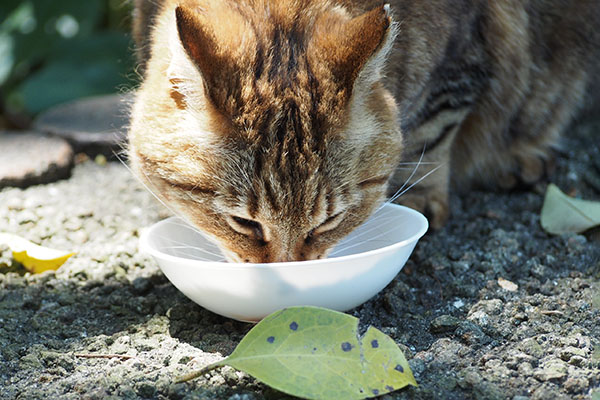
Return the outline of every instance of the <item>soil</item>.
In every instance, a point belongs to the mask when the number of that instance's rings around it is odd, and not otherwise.
[[[78,251],[60,270],[32,276],[11,260],[9,249],[0,248],[0,399],[271,399],[290,398],[229,367],[214,371],[189,383],[175,384],[174,378],[228,355],[252,325],[217,316],[188,300],[171,285],[152,260],[138,251],[139,231],[169,214],[138,183],[120,163],[95,163],[80,157],[70,179],[23,189],[0,190],[0,228],[53,248]],[[452,219],[444,229],[424,236],[404,269],[382,293],[349,313],[389,334],[404,350],[419,385],[386,395],[384,399],[600,399],[600,245],[598,232],[552,236],[541,230],[539,216],[547,183],[541,183],[526,191],[507,193],[473,191],[453,198]],[[589,123],[573,128],[566,138],[551,180],[569,194],[600,200],[599,123]],[[516,289],[500,279],[515,283]]]

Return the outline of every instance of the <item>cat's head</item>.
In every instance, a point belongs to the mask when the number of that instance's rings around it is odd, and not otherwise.
[[[271,2],[258,0],[246,2],[195,0],[165,9],[157,20],[153,38],[152,56],[134,106],[129,137],[131,163],[138,176],[172,209],[189,222],[216,240],[229,260],[241,262],[273,262],[324,258],[335,244],[368,218],[385,197],[388,180],[396,165],[402,148],[395,102],[380,82],[385,58],[393,42],[394,32],[388,6],[382,6],[353,18],[342,6],[331,6],[328,1],[296,0]]]

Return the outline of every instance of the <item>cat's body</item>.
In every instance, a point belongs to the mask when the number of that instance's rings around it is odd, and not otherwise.
[[[218,241],[231,261],[278,261],[320,258],[339,240],[367,218],[384,197],[387,189],[395,190],[409,180],[416,181],[429,170],[422,167],[412,174],[413,162],[438,163],[443,166],[399,200],[429,213],[434,226],[440,226],[448,216],[448,188],[451,179],[462,188],[474,181],[508,187],[520,181],[530,184],[545,174],[546,162],[560,135],[586,101],[586,89],[600,69],[600,2],[557,0],[481,0],[391,1],[391,11],[379,1],[317,0],[165,0],[161,3],[138,0],[134,29],[145,79],[137,95],[130,135],[131,161],[139,176],[175,210]]]

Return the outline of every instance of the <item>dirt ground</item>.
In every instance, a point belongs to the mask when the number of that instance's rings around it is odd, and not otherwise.
[[[88,161],[77,164],[70,179],[26,189],[0,190],[0,230],[12,232],[51,247],[78,251],[59,271],[30,275],[13,262],[7,249],[0,247],[0,399],[272,399],[289,398],[227,367],[186,384],[173,384],[173,378],[229,354],[251,326],[212,314],[188,300],[169,283],[152,260],[138,252],[139,230],[168,215],[119,163],[98,164]],[[551,236],[541,231],[539,218],[546,182],[527,191],[510,193],[472,192],[453,199],[453,218],[443,230],[423,237],[405,268],[385,290],[362,306],[349,312],[393,337],[404,350],[420,387],[394,392],[383,399],[600,399],[600,234]],[[574,128],[564,141],[552,180],[567,193],[600,200],[600,123],[589,122]],[[499,277],[519,285],[516,291],[507,291],[498,285]],[[89,358],[106,354],[120,355],[112,358]]]

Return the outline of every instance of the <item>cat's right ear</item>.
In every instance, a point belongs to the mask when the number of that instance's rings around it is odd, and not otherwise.
[[[205,90],[209,90],[213,82],[219,74],[223,72],[223,68],[226,67],[222,55],[218,54],[218,44],[213,33],[203,22],[195,12],[183,6],[179,6],[175,9],[177,30],[180,42],[188,56],[199,70],[203,79]]]

